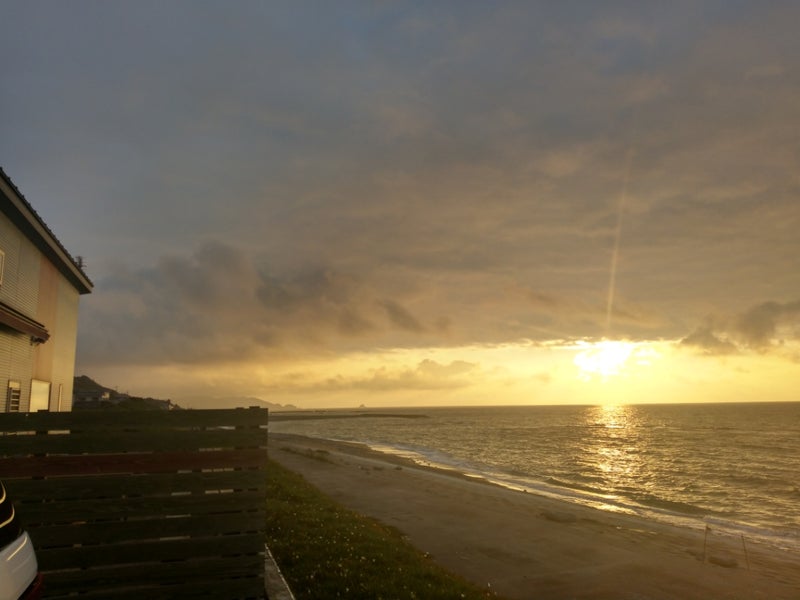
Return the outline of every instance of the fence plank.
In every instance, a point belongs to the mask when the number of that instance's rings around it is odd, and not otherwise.
[[[106,589],[109,598],[113,596],[113,589],[135,586],[150,585],[154,586],[204,582],[210,584],[241,578],[260,579],[253,574],[263,570],[263,556],[235,557],[234,561],[224,558],[218,558],[147,564],[146,568],[140,564],[113,565],[107,568],[80,569],[65,571],[54,571],[46,575],[46,591],[48,596],[69,593],[83,593],[87,591]],[[260,581],[261,591],[263,596],[263,581]],[[176,599],[185,596],[176,594]],[[148,598],[147,594],[143,594],[142,598]]]
[[[251,554],[259,554],[253,550],[263,546],[264,540],[260,533],[244,533],[246,534],[217,536],[202,538],[172,539],[168,538],[136,543],[126,543],[124,539],[117,543],[89,546],[85,545],[61,548],[38,550],[37,557],[42,568],[50,570],[77,568],[85,569],[105,567],[124,564],[141,564],[143,569],[149,569],[149,563],[185,560],[187,556],[193,557],[242,556],[248,548]]]
[[[257,447],[264,441],[264,433],[258,428],[225,429],[133,430],[118,431],[112,436],[106,431],[70,431],[64,430],[50,434],[45,433],[30,435],[7,435],[2,437],[3,453],[6,457],[57,454],[73,454],[154,452],[188,450],[197,450],[209,448],[248,448]]]
[[[266,448],[251,448],[238,450],[222,450],[203,452],[171,452],[149,453],[111,454],[10,457],[0,458],[0,478],[7,480],[23,477],[55,478],[60,476],[153,473],[165,473],[183,470],[219,469],[226,468],[252,468],[264,464],[267,456]]]
[[[31,527],[49,524],[62,524],[74,522],[113,521],[125,520],[132,521],[156,517],[161,518],[172,518],[183,515],[212,515],[261,509],[264,498],[264,492],[247,490],[239,493],[219,494],[195,494],[172,497],[168,496],[124,498],[82,501],[47,501],[39,503],[27,503],[19,508],[20,514],[24,507],[24,521]]]
[[[208,535],[224,535],[263,531],[265,519],[265,511],[254,511],[214,515],[212,524],[207,515],[190,515],[180,518],[140,520],[133,524],[129,521],[125,521],[52,525],[38,525],[31,534],[35,547],[43,549],[62,547],[71,547],[77,543],[88,545],[117,543],[121,540],[132,541],[148,541],[165,537],[187,536],[187,532],[198,532],[209,531]]]
[[[94,411],[19,413],[3,413],[0,422],[0,432],[61,430],[68,429],[80,430],[101,428],[109,432],[135,428],[167,429],[193,427],[242,427],[267,426],[269,421],[268,410],[261,408],[238,409],[186,410],[164,411]]]
[[[253,577],[244,577],[236,579],[214,580],[184,582],[172,585],[144,585],[119,587],[115,588],[112,596],[108,596],[108,591],[104,589],[87,590],[79,596],[80,600],[176,600],[176,598],[184,598],[194,600],[218,600],[222,599],[235,600],[259,600],[263,598],[263,585],[260,579]],[[63,594],[51,589],[47,593],[47,598],[53,600],[75,600],[75,596],[70,594],[68,589]]]
[[[200,493],[209,490],[240,489],[262,489],[267,485],[264,467],[255,469],[244,469],[224,471],[195,471],[180,473],[106,474],[95,476],[89,476],[89,482],[83,477],[61,477],[48,488],[54,494],[51,498],[67,500],[115,498],[121,496],[172,494],[181,492]],[[25,501],[42,501],[37,495],[43,490],[41,481],[28,479],[10,479],[5,482],[12,496],[19,499],[17,505],[24,505]]]
[[[267,409],[210,411],[41,413],[0,415],[0,473],[35,544],[46,583],[45,598],[58,598],[76,594],[89,598],[264,598],[264,534],[266,505]]]

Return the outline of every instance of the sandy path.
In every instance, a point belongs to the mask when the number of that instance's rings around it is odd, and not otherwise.
[[[270,458],[297,472],[344,506],[400,529],[412,543],[447,568],[508,598],[645,600],[650,599],[800,599],[800,556],[776,551],[748,542],[746,558],[740,540],[709,534],[706,563],[703,559],[704,533],[666,526],[624,515],[616,515],[493,486],[430,469],[413,466],[394,457],[376,453],[358,445],[340,444],[285,434],[270,434]]]

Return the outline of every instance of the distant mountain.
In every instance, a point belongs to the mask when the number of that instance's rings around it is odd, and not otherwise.
[[[74,377],[73,384],[73,410],[94,410],[111,408],[115,409],[138,410],[173,410],[182,408],[168,399],[164,400],[148,397],[139,397],[124,393],[120,393],[113,389],[102,385],[85,375]]]
[[[73,383],[73,391],[90,392],[96,392],[100,393],[105,392],[115,392],[115,390],[103,386],[86,375],[75,376]]]
[[[203,409],[222,408],[253,407],[251,406],[265,407],[272,411],[291,410],[298,410],[296,406],[289,404],[284,405],[267,401],[256,397],[243,396],[235,397],[192,396],[179,399],[181,406],[188,408]]]
[[[255,406],[267,408],[272,411],[291,410],[299,410],[293,404],[283,405],[248,396],[230,397],[193,396],[178,399],[178,405],[169,400],[162,400],[132,396],[126,393],[120,393],[113,389],[104,386],[85,375],[81,375],[74,378],[73,391],[73,408],[77,409],[105,407],[111,405],[123,408],[184,408],[205,409],[247,407]]]

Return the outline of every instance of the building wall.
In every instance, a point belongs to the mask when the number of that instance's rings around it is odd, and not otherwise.
[[[37,352],[41,352],[50,344],[53,355],[50,364],[49,380],[52,384],[50,392],[50,410],[71,410],[78,327],[78,314],[79,292],[47,262],[57,283],[50,296],[40,295],[40,306],[45,299],[54,308],[52,321],[37,320],[47,324],[52,338],[37,348]],[[53,324],[51,329],[49,322]]]
[[[32,345],[29,336],[0,325],[0,411],[6,409],[9,381],[20,382],[20,411],[27,411],[30,407],[32,387],[42,390],[45,382],[50,384],[48,396],[43,402],[52,410],[70,410],[73,384],[79,293],[43,254],[14,225],[4,214],[0,213],[0,249],[4,254],[3,276],[0,285],[0,300],[20,312],[44,325],[50,334],[50,339],[42,344]]]

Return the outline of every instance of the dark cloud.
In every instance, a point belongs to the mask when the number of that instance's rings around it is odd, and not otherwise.
[[[709,354],[731,354],[746,350],[752,350],[762,352],[780,348],[788,340],[794,341],[800,338],[800,301],[783,303],[768,301],[751,307],[740,314],[726,318],[707,319],[706,323],[681,340],[682,344],[699,348]]]
[[[687,344],[715,352],[772,347],[796,312],[791,303],[758,306],[765,297],[784,301],[800,296],[797,142],[791,123],[800,122],[800,8],[788,2],[755,7],[721,1],[673,4],[615,2],[593,3],[363,3],[240,2],[233,6],[204,2],[70,4],[9,3],[4,18],[13,25],[0,40],[0,66],[9,85],[0,98],[0,162],[72,253],[83,255],[97,287],[82,309],[79,362],[197,362],[298,352],[601,337],[677,339],[708,313],[729,314],[749,305],[752,311],[713,322],[685,338]],[[612,257],[617,266],[610,320],[607,305]]]
[[[687,346],[694,347],[707,354],[712,355],[721,355],[734,354],[738,352],[736,345],[724,339],[722,339],[715,334],[710,325],[704,325],[694,331],[682,339],[680,343]]]
[[[751,308],[737,318],[734,323],[735,330],[741,338],[748,346],[758,349],[766,347],[780,339],[775,339],[780,324],[794,321],[796,326],[800,320],[800,301],[790,302],[791,303],[766,302]]]
[[[416,317],[398,301],[379,300],[370,283],[329,268],[312,269],[304,273],[287,276],[268,275],[255,259],[237,247],[219,242],[208,242],[188,257],[175,255],[162,258],[154,268],[135,271],[124,269],[97,282],[96,292],[85,300],[82,312],[84,334],[79,345],[80,360],[90,364],[126,363],[149,364],[208,362],[219,360],[248,360],[261,355],[282,354],[293,348],[311,351],[336,347],[343,340],[385,336],[404,331],[421,332],[423,328]]]
[[[404,308],[394,301],[390,300],[384,300],[379,303],[385,310],[391,322],[399,328],[407,331],[419,333],[425,330],[422,324]]]
[[[339,307],[347,305],[353,297],[360,293],[362,286],[355,278],[326,269],[315,269],[307,272],[297,273],[288,278],[279,278],[262,273],[256,293],[258,298],[267,310],[285,312],[297,311],[309,306],[326,307]]]
[[[652,331],[665,327],[665,318],[650,307],[638,304],[622,298],[615,299],[609,313],[608,298],[601,298],[599,294],[594,294],[594,298],[583,298],[564,293],[559,294],[532,290],[527,294],[532,309],[552,323],[558,325],[568,338],[581,328],[586,334],[601,337],[609,337],[622,328],[628,337],[645,337],[652,336]]]

